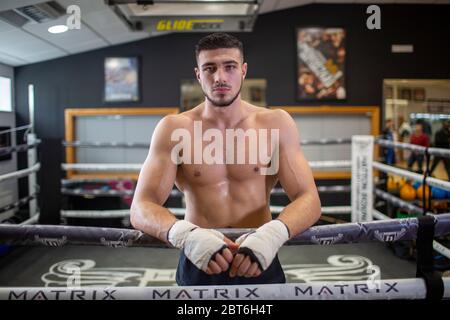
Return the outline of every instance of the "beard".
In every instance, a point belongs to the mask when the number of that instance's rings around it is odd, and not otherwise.
[[[235,96],[227,100],[214,99],[207,94],[202,87],[202,90],[206,99],[210,101],[214,106],[219,107],[226,107],[230,105],[236,100],[240,93],[242,88],[243,82],[242,80],[238,91]]]

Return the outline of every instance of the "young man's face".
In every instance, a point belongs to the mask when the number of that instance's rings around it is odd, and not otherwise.
[[[195,70],[197,78],[207,99],[215,106],[224,107],[228,106],[234,102],[240,93],[243,81],[247,71],[247,64],[243,62],[239,49],[233,48],[222,48],[224,49],[204,50],[200,51],[197,63],[199,64]]]
[[[422,124],[416,124],[415,127],[415,133],[418,135],[423,133],[423,128]]]

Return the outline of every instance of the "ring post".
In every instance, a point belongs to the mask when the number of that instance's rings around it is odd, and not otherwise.
[[[37,143],[36,135],[34,132],[34,85],[30,84],[28,87],[28,98],[29,116],[30,128],[26,138],[27,138],[27,144],[30,145]],[[28,194],[32,195],[38,192],[37,177],[36,172],[32,172],[28,177]],[[27,151],[27,159],[29,168],[33,166],[37,163],[37,146],[34,148],[29,148]],[[37,214],[37,201],[35,196],[29,203],[29,212],[30,218]]]
[[[352,137],[352,153],[351,185],[352,186],[351,201],[352,212],[351,216],[352,222],[359,222],[372,221],[373,195],[373,168],[372,164],[373,160],[373,154],[374,136],[367,136],[357,135]]]

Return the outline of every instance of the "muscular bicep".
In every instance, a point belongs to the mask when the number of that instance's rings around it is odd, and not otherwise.
[[[316,190],[316,188],[312,172],[308,162],[304,155],[300,145],[300,139],[297,127],[292,118],[288,114],[282,115],[282,121],[283,125],[280,131],[279,154],[279,167],[278,178],[283,188],[286,192],[291,201],[308,191]]]
[[[140,172],[134,197],[138,200],[148,200],[161,205],[166,201],[173,187],[176,178],[177,164],[171,160],[171,154],[173,143],[170,141],[172,125],[170,120],[163,119],[154,130],[149,152]]]

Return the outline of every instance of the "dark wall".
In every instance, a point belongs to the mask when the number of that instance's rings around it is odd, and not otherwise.
[[[249,71],[248,78],[266,78],[268,82],[267,99],[269,105],[300,105],[296,98],[296,63],[295,28],[299,26],[315,26],[344,27],[347,31],[347,101],[335,105],[382,105],[382,79],[387,78],[450,78],[450,5],[381,5],[382,30],[367,30],[366,25],[366,5],[310,5],[259,16],[253,33],[241,33],[236,35],[244,42]],[[142,63],[142,78],[143,90],[141,103],[128,103],[122,106],[162,107],[179,105],[179,91],[180,79],[193,78],[194,56],[193,47],[202,34],[188,34],[173,34],[107,48],[16,68],[15,77],[18,125],[28,123],[27,84],[35,84],[36,132],[43,142],[40,148],[40,159],[42,166],[40,174],[42,223],[56,222],[60,200],[59,196],[60,178],[64,176],[59,166],[64,160],[64,151],[61,145],[64,135],[64,108],[105,107],[120,105],[107,105],[102,101],[103,87],[103,63],[105,57],[120,55],[140,55]],[[414,44],[414,54],[390,54],[390,44],[407,44]]]

